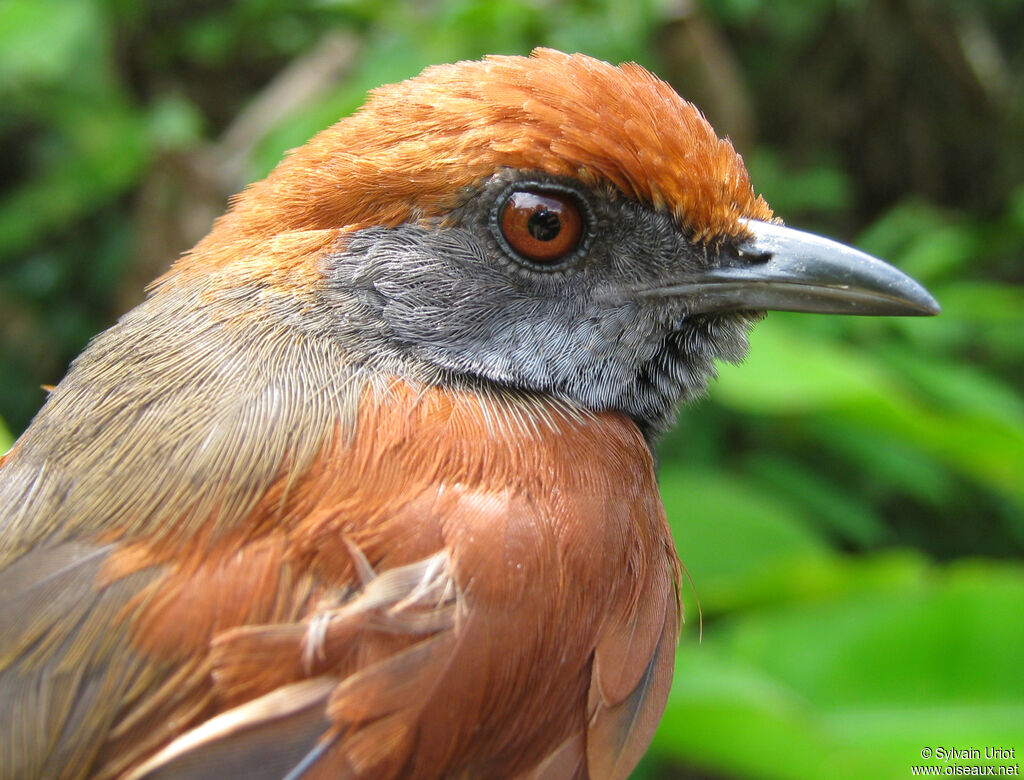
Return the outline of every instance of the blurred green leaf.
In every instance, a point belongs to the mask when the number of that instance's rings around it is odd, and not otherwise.
[[[870,503],[863,497],[852,495],[849,491],[843,490],[834,482],[822,480],[820,470],[812,470],[794,460],[774,454],[754,454],[747,461],[747,469],[763,488],[787,497],[816,524],[829,531],[830,536],[852,541],[864,547],[878,544],[887,537],[887,532],[880,518],[871,510]]]
[[[0,417],[0,456],[9,450],[14,440],[2,417]]]
[[[80,66],[82,50],[91,46],[91,41],[102,34],[94,3],[83,0],[5,0],[0,5],[0,95],[45,84],[51,84],[68,77]]]
[[[161,149],[188,148],[201,139],[202,135],[203,119],[196,106],[181,95],[166,95],[157,100],[148,112],[146,132],[152,145]]]
[[[805,317],[793,318],[774,313],[756,326],[751,336],[750,354],[740,366],[724,365],[720,367],[718,382],[710,390],[713,399],[734,409],[750,413],[775,414],[802,413],[841,406],[867,398],[874,398],[892,393],[894,389],[884,370],[867,354],[860,353],[841,344],[822,339],[812,328],[800,327]]]
[[[1001,285],[979,282],[962,282],[955,284],[946,285],[941,288],[941,303],[943,307],[943,314],[952,324],[978,322],[988,322],[996,324],[1003,324],[1017,328],[1024,326],[1024,287],[1012,285]],[[1022,351],[1024,351],[1024,343],[1018,342]]]
[[[797,507],[737,477],[672,463],[665,465],[660,474],[659,484],[679,554],[694,584],[702,605],[710,611],[729,608],[749,600],[750,583],[806,560],[831,556],[829,549],[803,519]]]
[[[803,414],[803,433],[827,438],[832,427],[825,419],[808,414],[840,415],[843,422],[854,422],[879,437],[902,440],[1008,498],[1024,510],[1024,422],[1019,413],[1020,405],[994,380],[984,379],[968,368],[960,373],[954,364],[945,368],[950,377],[933,377],[932,387],[914,390],[899,374],[914,367],[913,358],[888,368],[878,354],[823,341],[811,327],[795,330],[797,320],[774,315],[759,325],[752,337],[751,355],[741,367],[724,366],[711,396],[720,403],[751,414]],[[986,396],[999,404],[994,407],[982,403]]]
[[[905,579],[901,587],[879,590],[873,585],[818,599],[799,598],[719,622],[707,631],[702,645],[687,641],[681,646],[668,711],[656,738],[657,747],[680,762],[755,778],[904,778],[912,765],[922,764],[921,749],[926,746],[1020,745],[1024,740],[1024,678],[1019,669],[1019,649],[1024,641],[1024,568],[970,563]]]
[[[979,245],[978,238],[973,231],[958,222],[953,215],[929,204],[913,200],[896,205],[858,236],[857,245],[863,249],[898,265],[909,273],[919,276],[924,281],[929,281],[937,276],[965,265],[975,256]]]
[[[828,165],[821,161],[796,171],[787,166],[778,154],[766,148],[761,148],[746,156],[749,171],[752,179],[778,214],[785,214],[790,220],[795,215],[820,214],[844,210],[849,207],[852,195],[847,177],[838,167]]]
[[[881,435],[877,429],[867,430],[857,421],[834,415],[823,421],[827,430],[819,435],[813,430],[807,435],[813,435],[817,443],[824,451],[838,453],[849,463],[851,468],[866,476],[864,480],[870,483],[875,492],[867,494],[869,501],[896,489],[905,491],[936,511],[948,497],[951,486],[948,472],[941,462],[896,434]],[[809,419],[805,425],[812,427],[819,423]]]
[[[1024,399],[1009,385],[997,378],[984,373],[978,366],[936,357],[895,343],[876,346],[873,354],[886,363],[892,372],[898,371],[903,384],[913,383],[916,391],[930,397],[936,403],[946,408],[967,412],[977,412],[1013,428],[1024,429]]]
[[[925,408],[908,403],[906,398],[893,397],[847,409],[850,418],[881,434],[897,436],[914,443],[921,449],[941,459],[949,466],[1002,494],[1024,510],[1024,429],[1010,421],[991,417],[982,410],[963,412]]]
[[[148,141],[143,118],[118,102],[92,100],[86,103],[65,106],[65,117],[69,127],[68,147],[35,178],[0,200],[0,252],[7,254],[22,251],[50,231],[62,229],[117,195],[136,182],[148,159]]]

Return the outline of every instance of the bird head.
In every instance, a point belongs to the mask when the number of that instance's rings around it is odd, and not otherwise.
[[[419,382],[459,382],[546,394],[586,408],[619,410],[631,416],[650,437],[668,428],[679,403],[704,391],[717,360],[738,361],[746,354],[748,328],[768,309],[855,314],[935,314],[939,308],[926,291],[895,268],[849,247],[784,227],[753,189],[740,155],[714,132],[697,108],[637,64],[616,67],[589,57],[539,49],[529,57],[496,57],[429,68],[416,78],[374,91],[365,106],[294,152],[265,180],[247,189],[209,235],[159,282],[157,291],[200,285],[205,300],[289,320],[297,329],[338,344],[347,361]]]

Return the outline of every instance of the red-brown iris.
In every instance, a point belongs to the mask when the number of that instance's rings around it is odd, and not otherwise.
[[[570,195],[554,192],[524,190],[514,192],[508,196],[500,217],[500,227],[502,235],[511,249],[529,261],[543,265],[554,265],[575,251],[579,244],[583,233],[583,221],[578,204]]]

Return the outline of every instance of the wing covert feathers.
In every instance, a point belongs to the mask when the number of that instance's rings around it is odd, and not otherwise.
[[[627,697],[617,702],[606,700],[601,693],[600,679],[596,680],[591,692],[593,711],[587,730],[588,749],[587,758],[591,778],[626,778],[646,750],[663,713],[671,685],[678,631],[677,604],[674,590],[669,604],[664,604],[662,627],[652,655],[648,657],[636,686]],[[646,656],[638,656],[629,660],[635,664]]]

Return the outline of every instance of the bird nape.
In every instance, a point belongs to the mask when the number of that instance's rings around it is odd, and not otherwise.
[[[90,343],[0,466],[0,776],[7,778],[625,778],[646,749],[666,702],[679,626],[679,565],[657,491],[651,448],[682,402],[703,392],[718,360],[741,361],[749,327],[768,309],[850,314],[925,315],[939,311],[929,293],[896,269],[853,249],[784,227],[751,186],[741,159],[691,104],[641,67],[539,49],[529,57],[497,57],[430,68],[414,79],[373,91],[363,109],[321,133],[240,195],[209,235],[153,285],[147,300]]]

